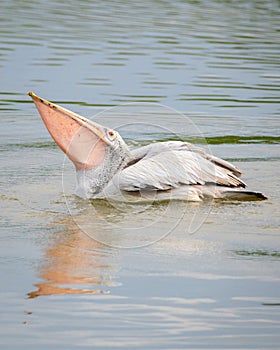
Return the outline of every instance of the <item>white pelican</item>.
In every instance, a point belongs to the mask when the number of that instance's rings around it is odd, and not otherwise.
[[[185,200],[200,201],[206,198],[257,200],[268,198],[262,193],[245,190],[246,184],[240,179],[241,171],[235,166],[228,162],[206,153],[203,149],[187,142],[175,141],[153,143],[131,151],[118,132],[93,122],[77,114],[37,96],[32,92],[28,93],[33,100],[50,134],[56,143],[75,165],[77,176],[77,194],[84,198],[105,198],[118,193],[124,195],[130,194],[134,196],[140,193],[148,195],[152,192],[152,198],[175,198]]]

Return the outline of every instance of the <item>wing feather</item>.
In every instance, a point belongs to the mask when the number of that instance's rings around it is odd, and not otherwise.
[[[118,179],[120,189],[127,191],[146,190],[165,190],[178,187],[181,185],[193,185],[197,184],[202,185],[209,183],[232,187],[245,187],[245,183],[238,178],[241,174],[240,170],[231,164],[223,160],[208,154],[203,149],[189,143],[176,141],[168,141],[170,142],[156,143],[137,149],[132,152],[133,156],[136,161],[126,168],[119,174]]]
[[[148,158],[152,157],[156,154],[174,150],[175,151],[189,151],[200,154],[204,158],[205,158],[221,167],[225,168],[231,171],[235,176],[239,177],[243,174],[240,169],[232,164],[224,160],[212,155],[208,153],[201,147],[199,147],[187,142],[177,141],[169,141],[163,142],[152,143],[146,146],[133,150],[132,154],[134,158],[134,162],[139,160],[143,158]]]

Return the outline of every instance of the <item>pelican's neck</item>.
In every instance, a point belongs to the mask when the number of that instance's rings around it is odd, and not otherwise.
[[[87,198],[94,198],[98,196],[110,181],[113,177],[117,173],[122,170],[131,159],[131,155],[127,145],[123,143],[118,145],[119,146],[115,148],[108,146],[106,150],[106,154],[104,160],[101,165],[95,168],[87,170],[85,169],[76,170],[77,180],[77,187],[76,192],[80,197]]]

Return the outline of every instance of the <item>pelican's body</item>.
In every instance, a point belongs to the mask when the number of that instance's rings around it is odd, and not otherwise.
[[[241,172],[238,168],[228,162],[208,154],[201,148],[186,142],[172,141],[154,143],[131,151],[119,134],[115,131],[102,126],[37,96],[33,93],[28,93],[33,99],[40,114],[48,130],[57,144],[73,162],[76,168],[77,178],[77,194],[84,198],[105,198],[112,197],[125,199],[127,195],[136,196],[140,194],[146,198],[157,199],[168,199],[172,198],[185,200],[200,201],[206,198],[225,198],[258,200],[256,199],[267,199],[262,193],[245,190],[246,185],[240,178]]]

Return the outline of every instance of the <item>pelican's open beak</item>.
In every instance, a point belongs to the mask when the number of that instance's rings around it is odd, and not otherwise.
[[[77,169],[91,169],[97,167],[103,162],[106,152],[106,147],[110,145],[110,141],[107,137],[107,129],[77,114],[37,96],[33,92],[29,92],[29,95],[33,100],[40,114],[43,121],[52,137],[56,143],[75,165]]]

